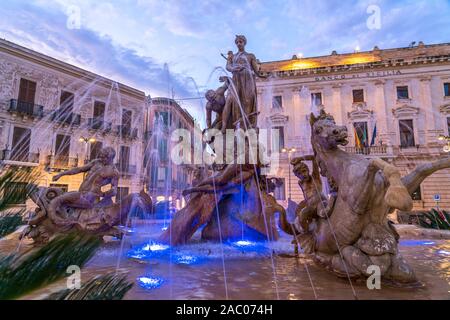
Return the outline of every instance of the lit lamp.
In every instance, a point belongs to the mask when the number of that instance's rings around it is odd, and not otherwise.
[[[446,141],[446,145],[444,145],[443,150],[444,152],[449,153],[450,151],[450,136],[440,135],[439,134],[438,140],[442,141]]]
[[[81,136],[79,139],[79,142],[84,143],[85,143],[85,148],[86,146],[85,153],[85,162],[86,164],[89,160],[88,153],[88,144],[96,142],[96,139],[92,137],[90,138],[85,137]]]

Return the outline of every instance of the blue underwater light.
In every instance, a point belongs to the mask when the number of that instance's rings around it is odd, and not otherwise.
[[[174,258],[175,263],[183,265],[191,265],[196,263],[199,262],[199,261],[198,257],[190,255],[184,254],[177,256]]]
[[[238,241],[231,243],[235,246],[242,248],[248,248],[256,246],[256,243],[251,241],[245,240],[238,240]]]
[[[403,246],[423,246],[434,245],[435,243],[434,241],[424,240],[400,240],[400,245]]]
[[[436,252],[440,255],[450,256],[450,251],[444,250],[439,250]]]
[[[262,253],[266,251],[268,249],[263,242],[257,242],[245,239],[229,242],[230,245],[235,248],[240,250],[241,251],[251,252]]]
[[[143,288],[148,290],[155,289],[160,287],[164,281],[162,278],[146,276],[142,276],[138,278],[137,277],[138,284]]]
[[[142,247],[142,250],[146,251],[157,252],[165,251],[165,250],[169,249],[169,245],[161,244],[152,242],[147,244]]]
[[[134,248],[128,252],[127,256],[130,258],[139,260],[146,259],[163,255],[170,247],[169,245],[154,242],[150,242],[135,248]]]

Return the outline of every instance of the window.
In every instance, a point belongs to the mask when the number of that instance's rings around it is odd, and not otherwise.
[[[132,118],[132,111],[130,110],[124,110],[126,109],[122,110],[122,126],[129,128],[131,128]]]
[[[58,184],[52,183],[51,182],[50,187],[58,188],[60,189],[64,192],[68,192],[68,185],[66,184]]]
[[[316,106],[322,105],[322,93],[320,92],[316,92],[318,93],[311,93],[311,105]]]
[[[162,161],[167,161],[168,159],[168,153],[167,140],[165,139],[161,139],[158,143],[158,148],[159,160]]]
[[[164,126],[170,126],[171,124],[171,115],[169,112],[165,111],[161,111],[159,112],[155,112],[155,123],[158,124],[160,120],[162,122]]]
[[[422,200],[421,189],[419,184],[419,187],[413,192],[411,196],[412,198],[412,200]]]
[[[272,100],[272,108],[276,109],[277,108],[281,108],[283,107],[282,102],[282,96],[274,96]]]
[[[56,137],[55,148],[55,164],[58,165],[63,166],[67,166],[69,161],[70,143],[70,137],[71,136],[58,134]]]
[[[444,83],[444,96],[446,97],[450,97],[450,83]]]
[[[67,114],[73,112],[74,100],[74,94],[66,91],[62,91],[61,93],[60,102],[60,107],[61,111]]]
[[[34,105],[36,89],[36,84],[35,82],[24,79],[20,79],[20,83],[18,100],[21,102],[29,103]]]
[[[365,102],[364,101],[364,90],[362,89],[357,89],[352,91],[353,97],[353,103]]]
[[[367,122],[356,122],[352,125],[354,125],[355,133],[355,146],[358,147],[368,147],[369,143],[368,140],[368,136],[367,131],[368,133],[367,126]]]
[[[284,127],[280,126],[278,126],[272,128],[272,152],[278,145],[278,150],[276,151],[280,152],[285,146],[284,131]]]
[[[28,162],[29,160],[30,143],[31,135],[31,129],[18,127],[14,127],[13,132],[12,144],[11,155],[10,160],[15,161]]]
[[[94,104],[93,115],[94,119],[103,120],[105,112],[105,103],[99,101],[95,101]]]
[[[27,191],[27,183],[25,182],[13,182],[5,184],[3,197],[4,199],[8,199],[11,204],[25,204],[26,202],[28,192]]]
[[[128,171],[129,167],[130,151],[130,147],[128,146],[122,146],[120,147],[119,160],[119,171],[126,172]]]
[[[158,167],[158,181],[164,181],[166,180],[168,168],[164,167]]]
[[[401,148],[406,148],[413,147],[415,146],[414,131],[413,124],[413,120],[399,120],[400,138],[400,144]]]
[[[100,141],[96,141],[90,144],[90,155],[89,160],[92,160],[97,159],[100,151],[103,147],[103,143]]]
[[[397,99],[409,99],[409,97],[408,86],[398,86],[397,89]]]
[[[117,187],[116,203],[117,202],[121,202],[129,193],[129,187]]]
[[[286,200],[285,183],[285,179],[280,179],[280,182],[279,186],[276,187],[274,191],[274,196],[276,199],[277,200]]]
[[[450,135],[450,117],[447,117],[447,121],[448,135]]]

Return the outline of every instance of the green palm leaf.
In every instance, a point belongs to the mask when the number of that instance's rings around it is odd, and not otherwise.
[[[66,275],[67,268],[72,265],[76,265],[81,268],[92,256],[102,242],[96,237],[87,235],[71,234],[57,237],[42,247],[34,250],[30,253],[19,255],[11,255],[0,259],[0,300],[5,299],[13,299],[25,294],[59,279]]]

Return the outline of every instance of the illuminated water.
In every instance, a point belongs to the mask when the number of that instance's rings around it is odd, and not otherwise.
[[[139,239],[133,236],[126,240],[125,250],[128,255],[140,248],[155,250],[144,250],[148,253],[140,258],[122,258],[120,267],[129,271],[129,279],[135,283],[125,299],[225,299],[224,275],[222,261],[222,250],[224,255],[228,294],[229,299],[276,299],[276,289],[274,281],[271,254],[273,255],[277,282],[277,287],[280,299],[315,299],[314,289],[318,299],[353,299],[352,290],[347,280],[338,278],[318,266],[309,258],[304,256],[294,257],[290,238],[284,236],[278,241],[270,244],[243,240],[221,246],[213,243],[197,243],[198,234],[193,244],[174,248],[166,248],[154,243],[139,243]],[[450,299],[450,240],[429,240],[405,239],[400,242],[400,251],[408,262],[412,265],[424,287],[415,289],[389,287],[383,284],[381,290],[369,290],[363,281],[353,283],[358,299]],[[115,269],[119,244],[111,243],[104,246],[88,264],[84,270],[89,276],[100,273],[107,269]],[[161,226],[156,224],[150,229],[147,225],[144,230],[154,230],[156,236]],[[309,270],[314,288],[313,290],[305,268],[305,262]]]

